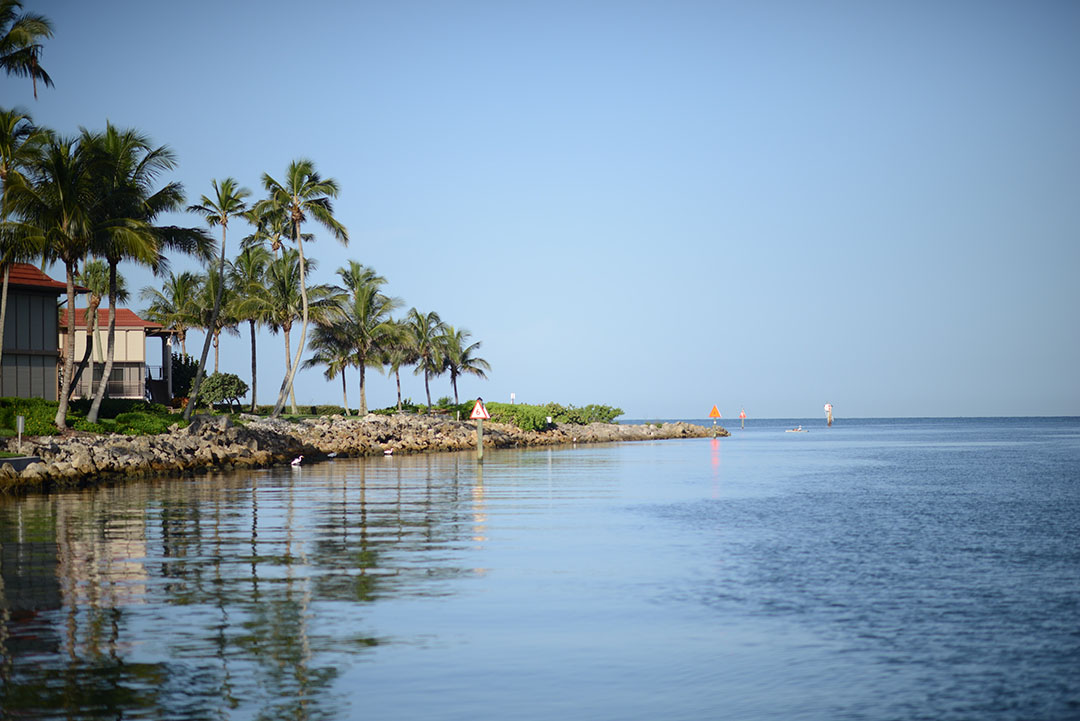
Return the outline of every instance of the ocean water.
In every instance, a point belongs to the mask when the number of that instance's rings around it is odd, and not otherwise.
[[[840,419],[829,429],[821,419],[731,422],[732,437],[486,452],[482,466],[468,453],[333,461],[309,466],[151,481],[54,495],[0,499],[0,718],[330,719],[1029,719],[1080,719],[1080,419]],[[807,433],[784,433],[801,422]]]

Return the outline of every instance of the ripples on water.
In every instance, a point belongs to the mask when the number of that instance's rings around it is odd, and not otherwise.
[[[782,424],[753,427],[730,438],[488,453],[481,468],[468,453],[339,461],[310,466],[179,479],[0,502],[0,718],[708,719],[1080,719],[1080,421],[861,421],[785,436]]]

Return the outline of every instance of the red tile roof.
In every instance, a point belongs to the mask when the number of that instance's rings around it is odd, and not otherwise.
[[[121,308],[116,308],[116,328],[143,328],[147,330],[162,329],[161,324],[141,319],[131,309]],[[76,308],[75,313],[75,324],[77,329],[85,329],[86,325],[85,317],[87,308]],[[97,316],[98,327],[103,330],[108,328],[108,308],[98,308]],[[67,329],[67,310],[60,309],[60,328]]]
[[[66,291],[66,283],[62,281],[56,281],[34,266],[26,263],[14,263],[11,267],[9,279],[9,286],[14,286],[40,288],[45,288],[62,292]],[[76,292],[88,292],[88,289],[76,284]]]

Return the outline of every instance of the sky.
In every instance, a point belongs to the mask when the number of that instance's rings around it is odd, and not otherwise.
[[[186,2],[24,0],[25,9],[47,14],[56,28],[40,60],[56,84],[34,99],[27,79],[0,76],[0,106],[27,108],[37,122],[65,134],[106,126],[135,127],[175,151],[189,203],[211,192],[211,180],[233,177],[260,197],[264,172],[280,179],[290,160],[306,157],[342,187],[333,209],[351,236],[345,247],[312,222],[313,282],[335,282],[335,270],[354,258],[387,278],[386,292],[471,333],[492,368],[487,379],[460,378],[460,396],[507,402],[617,405],[627,418],[705,418],[715,403],[725,417],[822,417],[824,402],[850,417],[1080,415],[1080,4],[1070,0],[913,2],[469,0]],[[272,403],[284,372],[284,340],[263,330],[258,336],[259,403]],[[341,404],[341,383],[309,369],[296,377],[299,402]],[[251,375],[247,329],[223,340],[221,371]],[[373,409],[396,403],[394,379],[368,371],[367,402]],[[121,266],[131,290],[161,282],[136,266]],[[424,378],[404,372],[403,395],[422,403]],[[226,244],[231,257],[249,230],[236,222]],[[432,381],[432,398],[453,395],[445,375]],[[177,255],[172,270],[198,270],[194,260]],[[194,214],[177,214],[166,222],[200,225]],[[351,374],[348,400],[358,403],[358,377]],[[201,334],[191,333],[188,353],[201,350]]]

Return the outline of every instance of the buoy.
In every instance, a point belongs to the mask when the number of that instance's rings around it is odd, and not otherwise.
[[[299,455],[291,461],[291,465],[295,467],[301,465],[303,457],[303,455]]]

